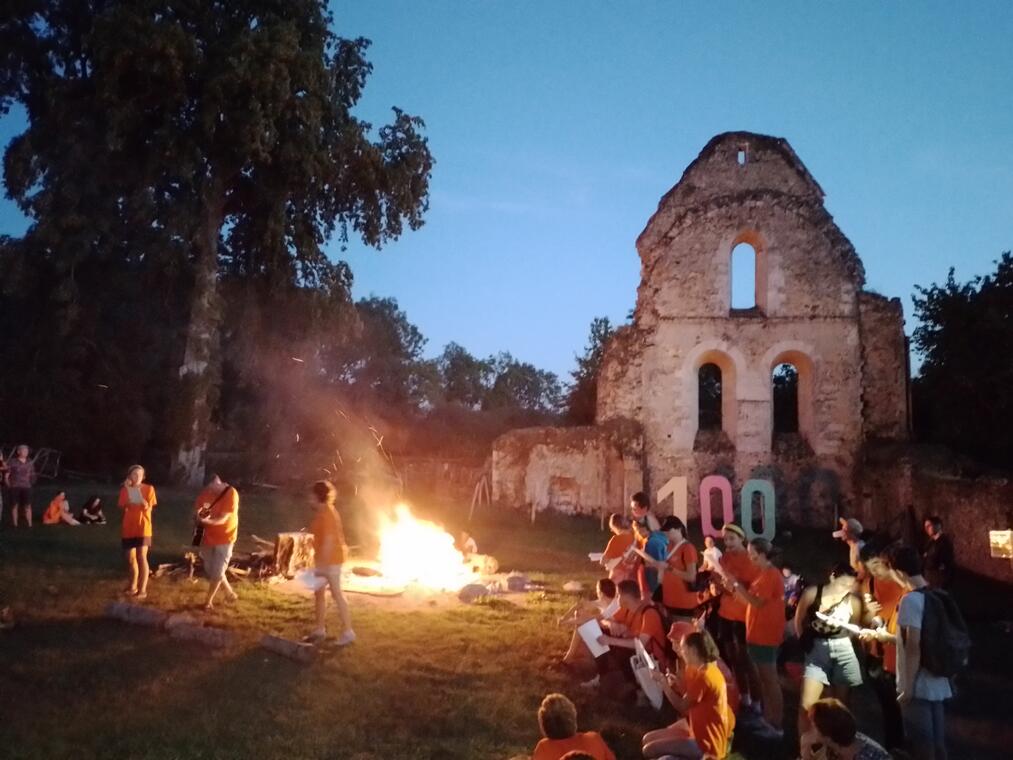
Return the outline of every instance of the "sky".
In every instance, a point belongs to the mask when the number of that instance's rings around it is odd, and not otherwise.
[[[352,265],[355,296],[393,296],[427,337],[430,356],[452,340],[481,356],[503,351],[566,377],[596,315],[622,322],[635,303],[640,269],[634,241],[666,192],[713,135],[743,129],[786,138],[826,193],[826,206],[864,261],[868,288],[903,299],[908,333],[913,329],[913,286],[943,281],[952,265],[959,280],[989,271],[1001,253],[1013,247],[1013,4],[1006,2],[835,3],[643,2],[332,0],[336,31],[344,37],[368,37],[374,70],[356,113],[377,126],[389,121],[392,105],[423,118],[435,162],[426,224],[378,252],[357,243],[331,253]],[[27,223],[9,201],[0,202],[0,232],[17,235]],[[17,113],[0,122],[0,143],[5,144],[21,127]]]

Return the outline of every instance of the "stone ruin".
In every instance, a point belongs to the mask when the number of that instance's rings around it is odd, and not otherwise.
[[[796,522],[825,524],[855,499],[855,479],[864,446],[871,440],[905,442],[909,432],[907,347],[901,301],[866,291],[862,261],[823,205],[824,193],[785,139],[737,131],[715,136],[664,197],[637,241],[642,274],[633,322],[620,328],[607,347],[599,377],[596,425],[589,428],[519,430],[503,436],[493,445],[493,501],[582,513],[617,510],[634,490],[656,491],[673,476],[687,477],[691,515],[700,479],[711,474],[725,475],[735,488],[752,477],[775,483],[778,513]],[[797,375],[797,404],[790,429],[775,428],[773,370],[787,363]],[[732,251],[741,244],[749,245],[755,296],[745,309],[732,307]],[[700,399],[701,371],[713,378],[709,397]]]
[[[631,494],[640,489],[664,499],[673,478],[685,478],[687,516],[699,515],[699,485],[706,475],[724,475],[735,493],[751,478],[773,483],[778,522],[830,527],[838,515],[857,516],[864,525],[918,542],[923,516],[938,513],[951,526],[959,563],[979,574],[1013,583],[1013,563],[990,557],[988,530],[1012,527],[1013,484],[1006,477],[968,476],[947,452],[940,457],[911,444],[908,349],[901,301],[864,290],[865,274],[860,257],[823,205],[824,192],[785,139],[745,132],[732,132],[714,136],[663,199],[637,240],[642,274],[632,323],[620,328],[607,346],[599,376],[595,426],[514,430],[494,441],[491,464],[492,500],[501,506],[597,515],[624,509]],[[745,244],[754,287],[753,302],[740,309],[732,306],[733,248]],[[775,371],[790,364],[797,379],[793,394],[775,399]],[[659,510],[668,514],[679,506],[665,502]]]

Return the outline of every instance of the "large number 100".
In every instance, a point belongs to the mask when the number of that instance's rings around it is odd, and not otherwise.
[[[772,540],[775,534],[775,492],[772,482],[764,480],[752,479],[745,482],[740,492],[740,503],[741,525],[748,539],[759,537]],[[721,535],[721,526],[735,521],[733,498],[731,483],[723,475],[709,475],[701,481],[699,489],[700,518],[703,535],[717,537]],[[659,489],[656,496],[658,506],[671,495],[673,501],[672,514],[680,517],[688,526],[688,479],[684,476],[675,476]],[[760,533],[755,531],[753,525],[753,496],[759,494],[762,504]],[[715,489],[721,496],[721,522],[715,527],[712,516],[712,493]]]

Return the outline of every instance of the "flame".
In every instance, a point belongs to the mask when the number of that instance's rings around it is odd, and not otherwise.
[[[407,505],[400,504],[395,507],[394,520],[384,516],[381,529],[378,562],[383,576],[386,581],[402,585],[417,584],[435,590],[456,591],[474,580],[474,574],[464,562],[464,556],[455,548],[453,537],[437,524],[415,518]]]

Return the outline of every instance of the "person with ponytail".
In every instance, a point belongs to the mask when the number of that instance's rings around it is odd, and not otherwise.
[[[313,484],[311,491],[313,505],[316,511],[311,527],[314,538],[315,562],[315,574],[322,582],[315,592],[316,628],[306,639],[314,644],[326,639],[326,594],[328,585],[337,609],[342,631],[336,643],[341,647],[350,644],[357,638],[352,628],[348,605],[341,587],[342,570],[348,554],[341,517],[335,506],[339,491],[330,481],[322,480]]]

